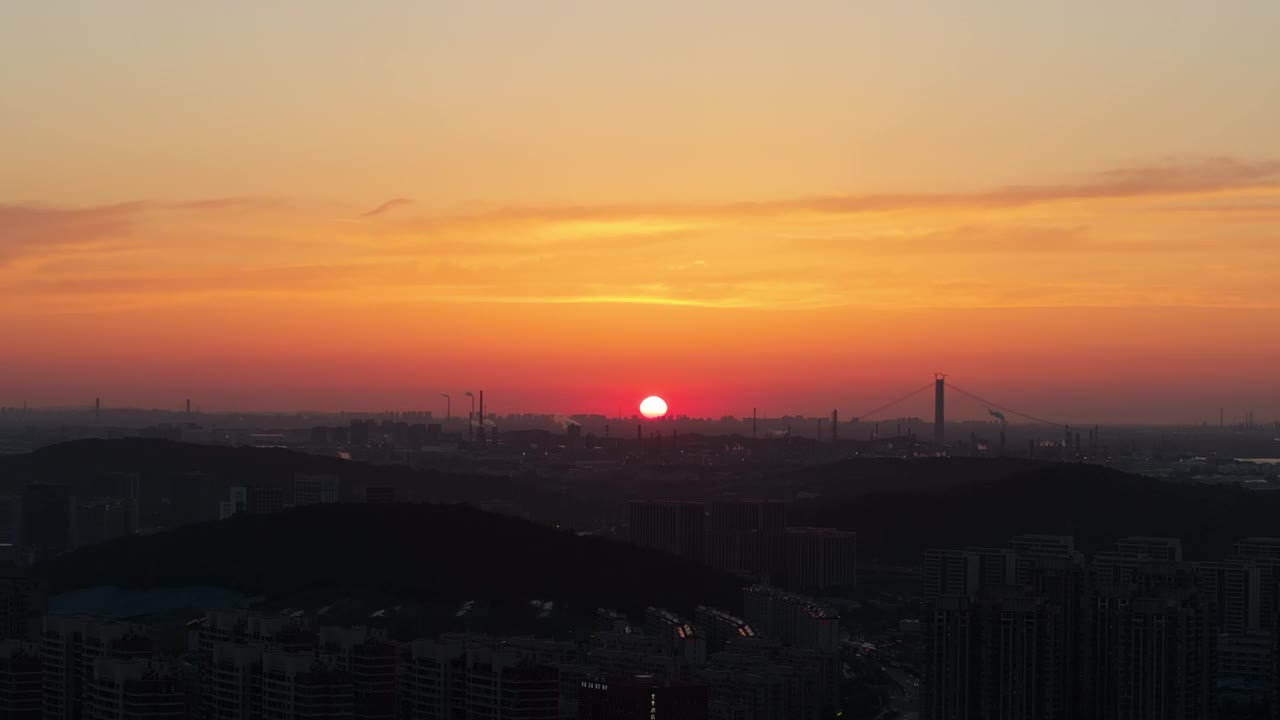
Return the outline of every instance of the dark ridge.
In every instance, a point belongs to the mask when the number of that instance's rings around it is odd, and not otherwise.
[[[1168,536],[1182,539],[1186,559],[1218,559],[1229,553],[1234,542],[1246,536],[1274,536],[1280,534],[1280,493],[1250,490],[1233,485],[1180,484],[1084,464],[1053,464],[1025,470],[991,482],[967,484],[905,494],[881,492],[855,498],[825,498],[795,503],[788,515],[793,524],[829,525],[859,532],[859,561],[917,565],[925,549],[979,545],[1004,545],[1010,537],[1024,533],[1071,534],[1079,547],[1086,552],[1102,549],[1121,537],[1132,535]]]
[[[35,479],[50,481],[60,480],[70,474],[73,478],[86,473],[117,472],[180,472],[184,471],[221,472],[251,472],[264,476],[273,476],[283,472],[311,472],[350,475],[355,467],[368,467],[333,457],[301,454],[286,449],[201,445],[161,439],[127,438],[123,439],[83,439],[42,447],[26,455],[0,456],[0,466],[16,471],[26,470]],[[378,472],[409,471],[409,468],[378,468]]]
[[[768,478],[770,483],[789,488],[795,493],[806,492],[827,496],[859,496],[873,494],[937,493],[953,487],[993,482],[1053,466],[1047,462],[1013,458],[988,458],[948,457],[910,459],[888,458],[865,458],[851,459],[779,472]]]
[[[350,500],[355,487],[373,485],[394,487],[400,500],[519,508],[530,516],[551,524],[572,526],[588,515],[573,498],[512,476],[414,468],[401,464],[371,464],[277,448],[214,446],[155,439],[80,439],[45,447],[24,455],[0,456],[0,487],[13,492],[31,481],[70,485],[73,493],[92,493],[94,479],[108,473],[139,472],[143,485],[160,487],[169,492],[171,479],[184,473],[202,473],[210,490],[225,497],[225,487],[235,485],[291,488],[295,473],[331,474],[341,478],[344,499]]]
[[[738,581],[669,556],[597,537],[583,537],[513,518],[460,506],[391,504],[387,505],[313,505],[268,515],[240,515],[224,521],[188,526],[152,535],[127,537],[60,556],[42,568],[54,593],[102,585],[139,589],[209,584],[270,598],[327,593],[335,595],[371,593],[413,602],[478,600],[549,599],[581,610],[608,607],[637,613],[650,604],[690,613],[701,602],[740,610],[742,592]]]

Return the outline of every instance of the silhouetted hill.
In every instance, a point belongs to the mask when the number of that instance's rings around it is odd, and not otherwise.
[[[478,506],[517,509],[548,524],[571,525],[585,514],[572,497],[508,475],[411,468],[400,464],[371,464],[274,448],[212,446],[153,439],[132,438],[107,440],[85,439],[52,445],[24,455],[0,456],[0,489],[15,493],[29,481],[70,485],[72,493],[89,496],[111,494],[95,487],[97,479],[111,473],[139,473],[144,493],[154,497],[173,493],[175,481],[202,482],[206,487],[205,506],[216,507],[216,497],[224,499],[229,485],[272,486],[291,491],[294,475],[301,473],[328,474],[340,477],[343,499],[352,499],[355,488],[362,486],[383,486],[395,488],[398,499],[442,503],[465,503]]]
[[[596,537],[587,537],[457,505],[313,505],[268,515],[240,515],[224,521],[189,526],[152,535],[127,537],[60,556],[43,567],[53,593],[107,584],[133,589],[209,585],[275,598],[303,595],[372,593],[406,602],[532,599],[552,600],[577,608],[611,607],[635,612],[651,604],[688,612],[701,602],[737,609],[742,600],[739,582],[663,554]]]
[[[359,484],[395,486],[397,496],[444,504],[463,503],[521,513],[547,524],[578,525],[621,516],[621,505],[630,498],[710,500],[728,496],[790,500],[790,524],[842,527],[859,532],[860,560],[917,565],[925,548],[1005,543],[1010,536],[1026,532],[1071,533],[1083,549],[1098,549],[1125,535],[1165,535],[1182,538],[1188,558],[1216,558],[1225,555],[1236,540],[1247,535],[1280,535],[1280,493],[1246,490],[1236,487],[1179,484],[1081,464],[1059,464],[1008,458],[854,459],[819,465],[745,467],[741,469],[637,467],[566,483],[554,472],[537,471],[510,476],[368,464],[274,449],[214,447],[153,440],[88,440],[48,447],[28,455],[0,457],[0,484],[15,485],[34,480],[90,487],[105,472],[139,472],[146,488],[163,495],[195,471],[223,498],[228,484],[290,487],[295,473],[328,473],[342,478],[345,497]],[[364,513],[412,511],[349,509],[356,523],[370,517]],[[272,523],[275,519],[247,518],[234,523]],[[257,536],[269,547],[265,530]],[[247,540],[236,547],[255,547]],[[204,496],[205,508],[215,496]]]
[[[266,476],[279,471],[298,471],[341,474],[349,462],[333,457],[300,454],[286,449],[203,445],[158,439],[138,438],[117,439],[82,439],[43,447],[29,454],[5,459],[21,464],[25,460],[30,469],[37,474],[58,477],[85,472],[149,472],[179,470],[198,470],[208,472],[230,471],[243,472],[249,469]]]
[[[1051,466],[1044,462],[1013,458],[980,458],[955,457],[911,459],[883,458],[859,458],[797,468],[790,468],[766,475],[764,485],[785,489],[793,498],[805,494],[838,497],[854,497],[875,494],[905,494],[941,492],[949,488],[993,482]]]
[[[917,564],[926,548],[972,545],[1004,545],[1010,537],[1023,533],[1072,534],[1083,551],[1101,549],[1127,534],[1180,537],[1187,559],[1210,559],[1225,556],[1235,541],[1248,535],[1280,535],[1280,493],[1248,490],[1235,486],[1178,484],[1084,464],[1054,464],[1029,467],[988,483],[942,482],[933,487],[919,486],[915,492],[878,491],[859,497],[815,499],[794,504],[789,513],[790,522],[847,528],[858,532],[860,561]]]

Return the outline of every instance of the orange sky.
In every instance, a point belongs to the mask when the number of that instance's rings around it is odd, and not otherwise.
[[[1161,4],[1159,17],[1087,4],[1038,16],[1010,2],[975,3],[968,13],[878,8],[853,16],[846,3],[809,2],[789,9],[714,1],[693,12],[674,2],[594,4],[550,0],[537,11],[493,2],[446,10],[390,1],[372,10],[230,2],[217,11],[142,2],[119,14],[98,4],[13,3],[0,18],[0,271],[0,403],[177,405],[190,396],[207,409],[436,409],[438,392],[485,388],[497,411],[609,412],[657,392],[688,414],[824,413],[837,406],[848,417],[947,372],[961,385],[1038,415],[1071,422],[1198,421],[1253,407],[1260,419],[1280,416],[1280,385],[1272,370],[1280,344],[1280,93],[1262,77],[1280,55],[1261,27],[1280,19],[1270,3],[1245,3],[1229,18],[1191,5]]]

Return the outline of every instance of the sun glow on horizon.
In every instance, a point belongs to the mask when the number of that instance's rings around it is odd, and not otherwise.
[[[24,111],[0,113],[0,329],[0,407],[75,405],[100,395],[117,403],[164,408],[191,396],[209,408],[263,411],[365,407],[413,410],[441,388],[486,385],[507,412],[619,412],[657,390],[674,396],[681,416],[744,414],[757,405],[782,414],[870,406],[943,370],[994,398],[1031,397],[1037,415],[1083,423],[1216,418],[1223,405],[1280,418],[1280,381],[1274,373],[1280,315],[1280,93],[1259,91],[1263,70],[1280,64],[1280,3],[1249,0],[1227,13],[1207,3],[1062,3],[1049,11],[1013,0],[918,4],[801,0],[797,3],[544,0],[538,3],[331,3],[230,0],[220,3],[147,3],[122,14],[113,3],[7,3],[0,33],[4,104]]]
[[[641,413],[645,418],[652,419],[660,418],[666,415],[668,411],[668,405],[661,397],[655,396],[649,396],[641,402],[639,408]]]

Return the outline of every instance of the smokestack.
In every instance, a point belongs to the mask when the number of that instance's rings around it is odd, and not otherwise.
[[[838,410],[833,408],[831,420],[831,428],[832,442],[835,443],[838,439]]]
[[[754,441],[757,437],[757,412],[756,408],[753,408],[752,421],[752,437]]]
[[[185,403],[186,407],[185,411],[187,415],[191,415],[191,403],[190,399],[187,399]]]
[[[937,445],[943,446],[945,441],[945,423],[944,408],[945,386],[945,375],[941,374],[935,374],[935,419],[934,440]]]
[[[642,442],[642,425],[637,423],[637,431],[636,438],[638,443]]]
[[[482,445],[485,443],[485,431],[484,422],[485,418],[484,407],[484,392],[482,389],[479,393],[479,398],[478,402],[479,406],[478,426],[476,432],[476,438],[478,443]]]
[[[604,435],[606,440],[609,438],[610,428],[608,424],[607,423],[604,427]]]

